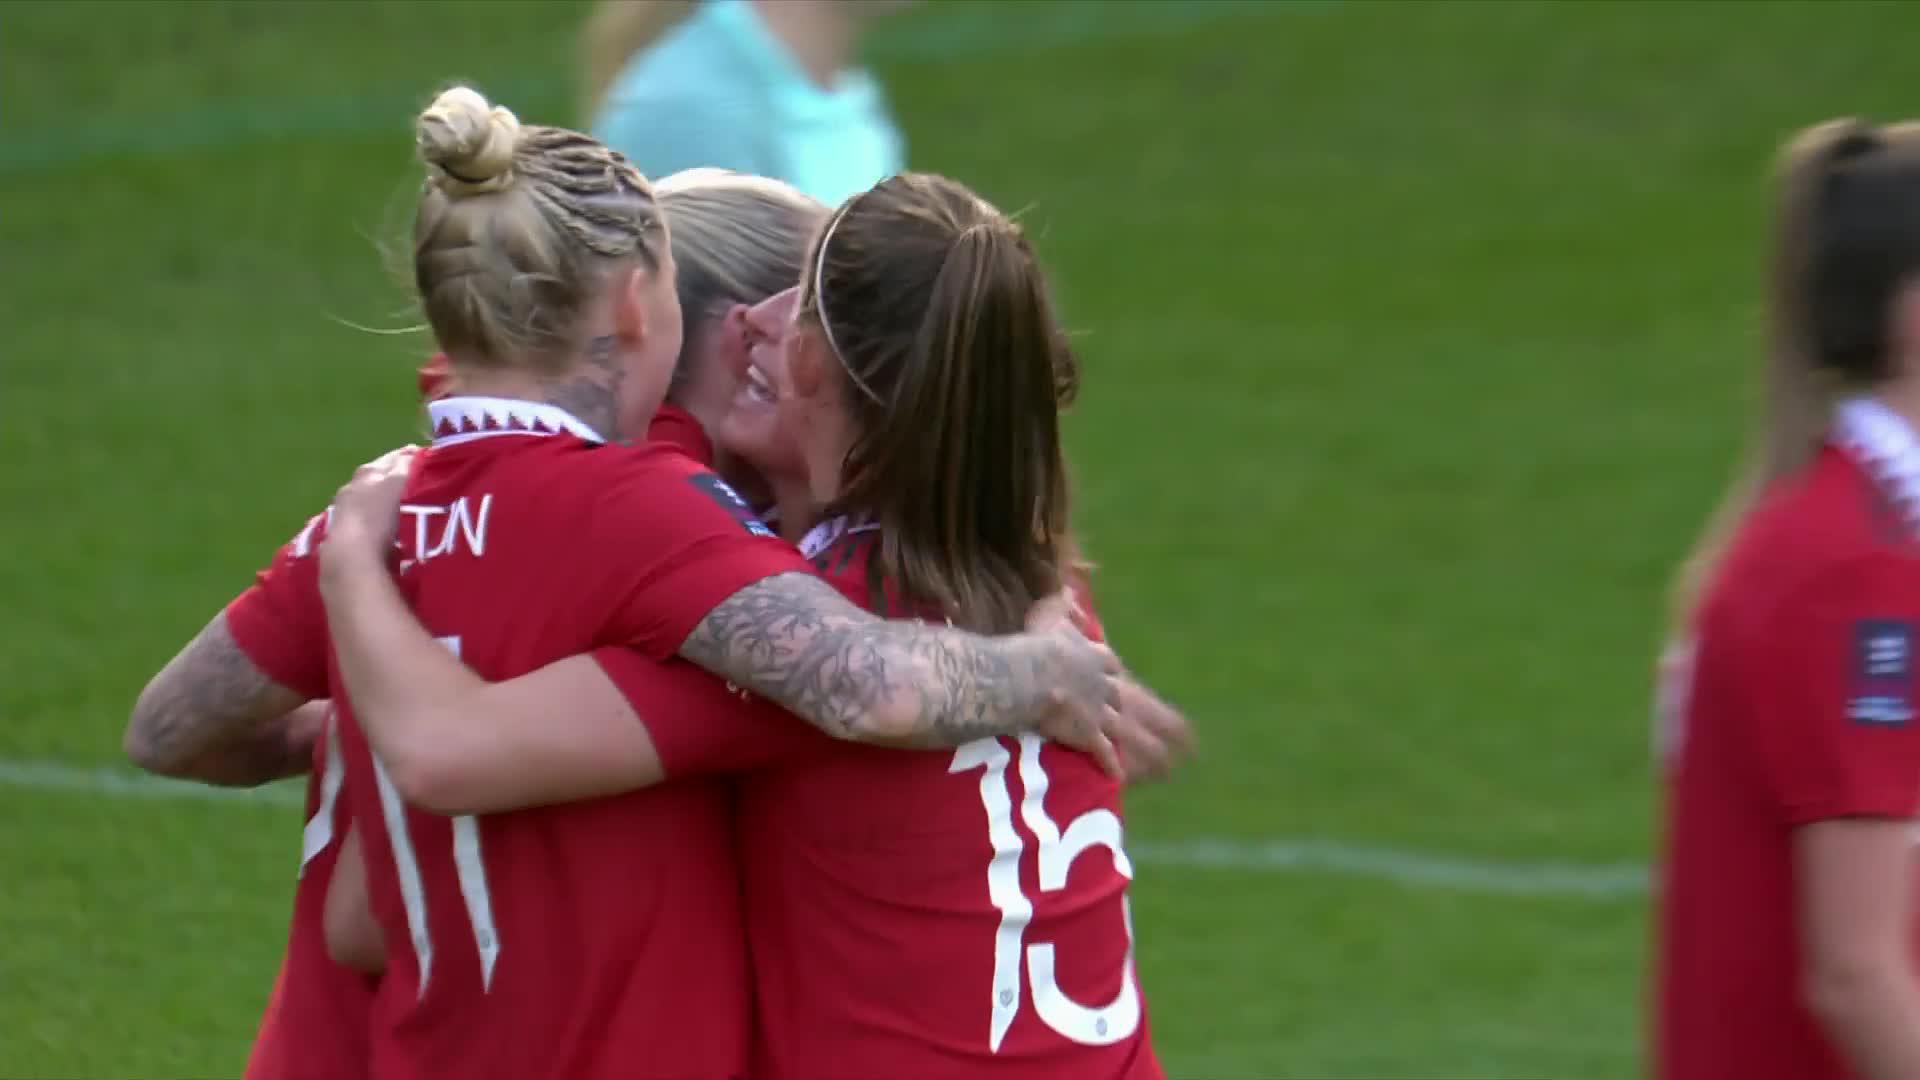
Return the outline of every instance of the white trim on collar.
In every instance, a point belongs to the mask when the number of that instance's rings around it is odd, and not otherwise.
[[[851,525],[849,518],[843,516],[824,521],[810,529],[802,538],[798,546],[803,557],[812,558],[830,548],[845,535],[876,530],[880,527],[877,522],[866,522]]]
[[[1870,398],[1854,398],[1841,403],[1837,409],[1834,430],[1835,441],[1858,461],[1900,511],[1914,535],[1920,536],[1920,439],[1904,418],[1881,402]]]
[[[550,404],[494,397],[459,396],[440,399],[429,403],[428,412],[434,446],[447,446],[492,436],[511,435],[519,436],[568,434],[589,442],[605,442],[603,437],[564,409]]]

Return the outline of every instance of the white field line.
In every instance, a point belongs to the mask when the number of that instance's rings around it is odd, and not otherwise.
[[[1315,839],[1250,839],[1196,838],[1184,840],[1136,841],[1126,844],[1131,857],[1148,866],[1355,878],[1412,888],[1529,897],[1622,900],[1643,897],[1649,888],[1646,867],[1631,863],[1600,864],[1551,861],[1484,860]],[[224,789],[159,778],[119,769],[75,766],[46,761],[0,759],[0,788],[76,793],[119,799],[246,802],[283,807],[301,805],[301,788],[291,783],[256,789]]]

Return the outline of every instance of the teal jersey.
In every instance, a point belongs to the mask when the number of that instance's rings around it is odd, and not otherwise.
[[[904,147],[877,82],[864,70],[842,71],[831,90],[811,81],[746,0],[709,0],[652,46],[636,54],[615,81],[593,124],[594,135],[632,160],[650,178],[694,167],[719,167],[781,179],[831,206],[904,169]]]

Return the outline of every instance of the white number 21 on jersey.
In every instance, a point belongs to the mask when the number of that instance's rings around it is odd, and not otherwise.
[[[1002,913],[995,940],[990,1048],[997,1053],[1021,1006],[1022,960],[1032,986],[1035,1013],[1051,1030],[1082,1045],[1110,1045],[1131,1037],[1138,1030],[1141,1009],[1134,969],[1133,931],[1129,903],[1121,900],[1128,945],[1119,994],[1109,1003],[1092,1007],[1073,1000],[1058,986],[1055,944],[1047,942],[1024,943],[1024,935],[1033,917],[1033,900],[1021,891],[1020,864],[1025,842],[1013,824],[1013,809],[1007,771],[1013,757],[1001,741],[990,737],[959,747],[949,768],[951,774],[983,769],[979,791],[986,812],[993,853],[987,872],[990,901]],[[1064,890],[1072,862],[1091,847],[1107,847],[1117,871],[1129,881],[1133,876],[1131,864],[1121,845],[1122,829],[1118,816],[1103,807],[1076,816],[1063,833],[1045,810],[1044,801],[1050,782],[1041,762],[1042,738],[1026,734],[1019,739],[1018,770],[1025,793],[1020,806],[1021,817],[1038,842],[1040,893]]]

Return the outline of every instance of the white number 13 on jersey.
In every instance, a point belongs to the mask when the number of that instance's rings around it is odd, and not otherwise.
[[[1129,902],[1123,897],[1122,908],[1128,944],[1120,990],[1112,1002],[1099,1006],[1087,1006],[1068,997],[1056,980],[1056,946],[1050,942],[1023,943],[1024,934],[1033,916],[1033,901],[1021,891],[1020,866],[1024,843],[1013,823],[1013,807],[1006,773],[1013,756],[999,739],[988,738],[959,747],[948,772],[960,773],[981,767],[980,795],[986,811],[993,857],[988,867],[989,897],[1002,916],[996,933],[990,1048],[997,1053],[1021,1006],[1022,959],[1032,986],[1035,1012],[1048,1027],[1076,1044],[1111,1045],[1134,1035],[1140,1023],[1140,1002],[1134,970],[1133,932]],[[1045,810],[1044,801],[1050,782],[1039,757],[1044,741],[1036,735],[1020,736],[1019,773],[1025,793],[1020,807],[1021,817],[1038,841],[1039,885],[1042,893],[1064,890],[1072,862],[1090,847],[1106,847],[1111,853],[1116,870],[1129,881],[1133,877],[1131,863],[1121,846],[1122,830],[1118,816],[1103,807],[1075,817],[1063,833]]]

